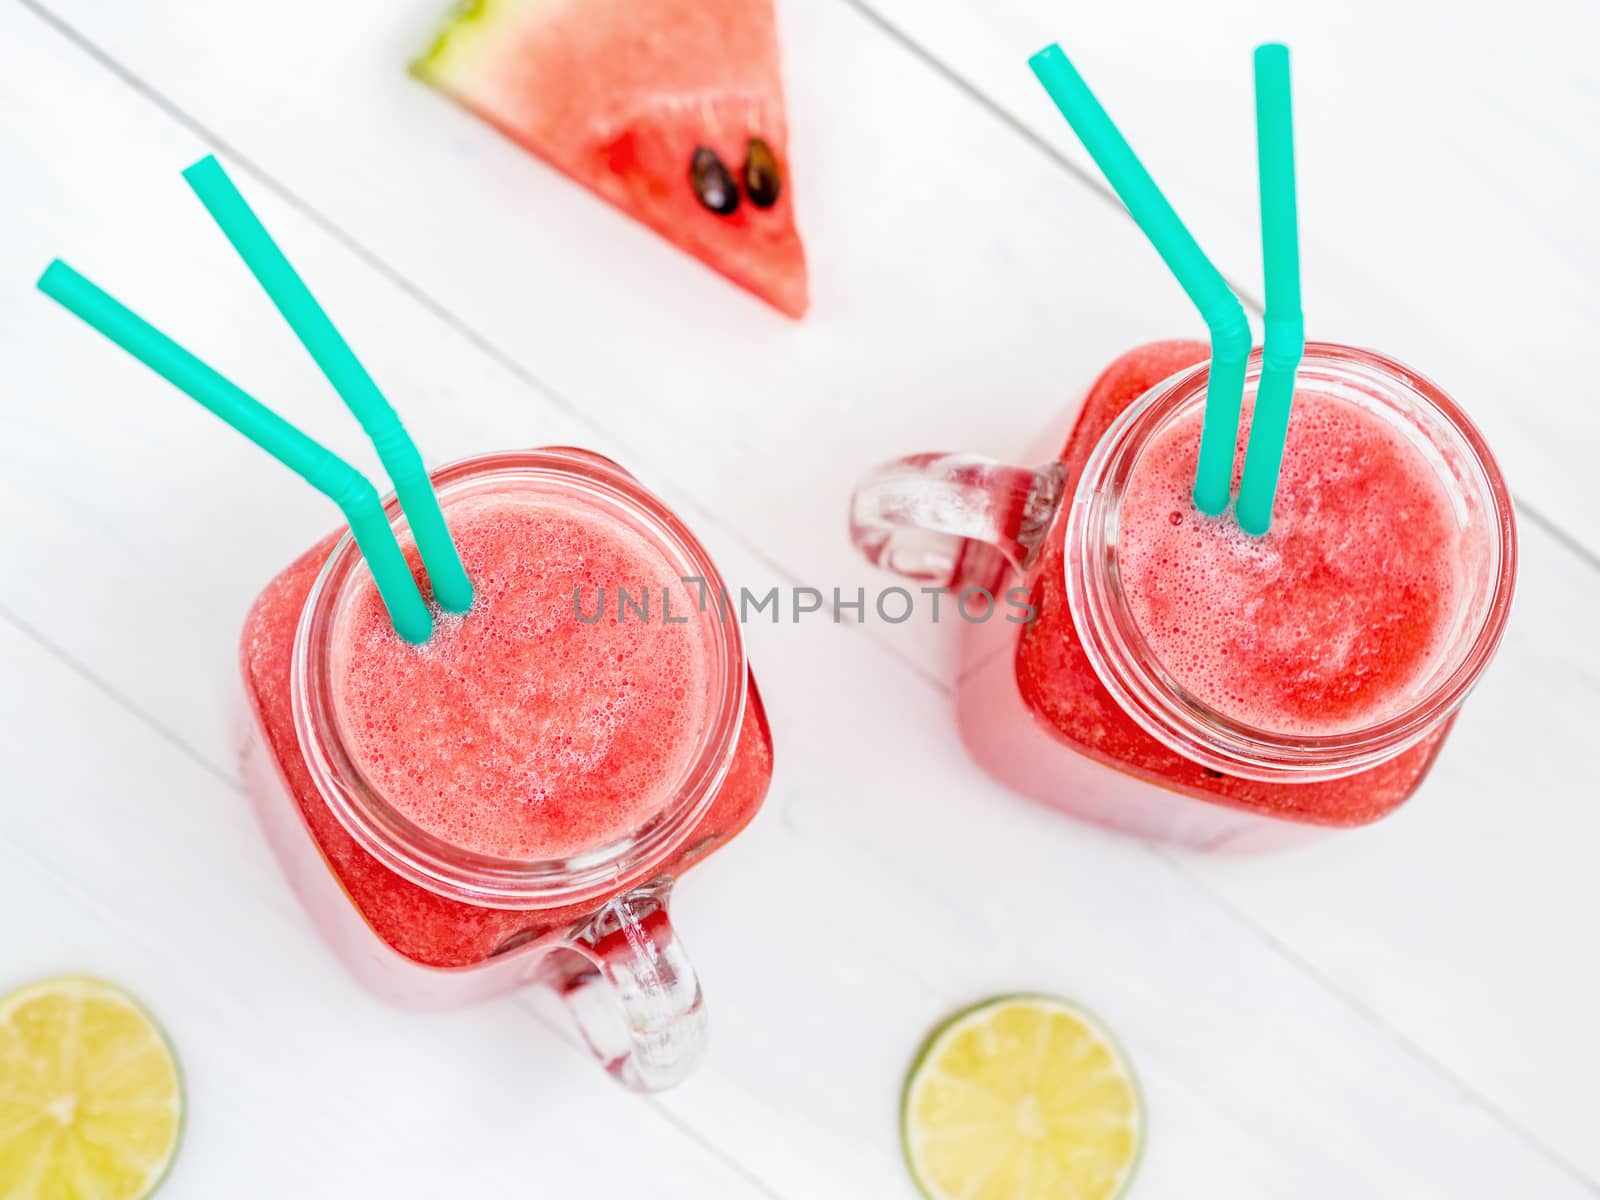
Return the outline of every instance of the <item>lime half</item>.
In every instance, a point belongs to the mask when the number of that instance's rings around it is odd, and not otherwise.
[[[1094,1018],[1065,1000],[1021,994],[989,1000],[957,1014],[930,1035],[909,1075],[903,1095],[902,1128],[907,1163],[920,1190],[931,1200],[1112,1200],[1124,1192],[1133,1174],[1144,1140],[1143,1109],[1132,1070],[1110,1037]]]
[[[66,977],[36,982],[0,1000],[0,1196],[13,1200],[139,1200],[157,1187],[174,1157],[182,1122],[182,1093],[175,1058],[159,1027],[131,997],[113,986],[93,979]]]

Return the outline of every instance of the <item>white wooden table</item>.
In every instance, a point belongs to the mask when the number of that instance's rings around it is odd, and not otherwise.
[[[1239,0],[1064,6],[1040,0],[789,0],[781,5],[798,203],[813,266],[814,312],[792,325],[584,193],[404,75],[441,1],[25,0],[0,7],[0,990],[46,972],[92,971],[131,986],[170,1027],[185,1065],[192,1115],[168,1197],[553,1195],[890,1199],[910,1195],[896,1148],[897,1089],[919,1035],[943,1013],[988,993],[1021,988],[1065,992],[1102,1013],[1124,1039],[1146,1086],[1152,1126],[1139,1197],[1580,1197],[1600,1193],[1600,787],[1589,762],[1600,721],[1600,419],[1590,363],[1600,319],[1600,72],[1593,0],[1531,0],[1516,7],[1371,0],[1319,5]],[[614,454],[681,509],[736,584],[870,585],[842,530],[850,480],[880,458],[931,447],[1010,455],[1112,355],[1141,339],[1198,331],[1196,320],[1025,71],[1026,54],[1061,37],[1230,277],[1260,297],[1248,51],[1274,35],[1295,46],[1308,318],[1312,335],[1378,346],[1433,373],[1489,431],[1521,505],[1522,587],[1506,644],[1422,793],[1394,819],[1283,858],[1216,860],[1111,837],[1011,797],[971,766],[952,733],[949,626],[751,625],[746,632],[775,726],[778,768],[765,810],[739,842],[688,878],[676,909],[710,997],[714,1047],[693,1081],[659,1100],[626,1095],[590,1064],[550,1005],[533,994],[433,1018],[391,1012],[358,989],[313,934],[257,832],[232,761],[236,633],[263,580],[333,522],[325,502],[31,290],[42,264],[59,253],[369,470],[372,453],[177,175],[203,151],[219,153],[388,389],[434,462],[491,447],[573,442]]]

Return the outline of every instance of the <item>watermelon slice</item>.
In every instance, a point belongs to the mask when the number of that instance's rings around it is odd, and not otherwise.
[[[585,186],[793,318],[801,316],[809,303],[804,252],[795,224],[773,0],[466,0],[457,6],[432,48],[412,69],[419,75]]]

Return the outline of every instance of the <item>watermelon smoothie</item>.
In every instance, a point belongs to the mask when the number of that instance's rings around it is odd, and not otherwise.
[[[628,1085],[653,1090],[681,1079],[704,1037],[698,986],[666,914],[671,883],[751,820],[771,779],[771,738],[736,624],[699,605],[701,590],[722,586],[712,563],[681,522],[614,463],[583,451],[556,449],[481,456],[438,472],[434,485],[476,593],[466,615],[437,614],[434,637],[419,647],[398,638],[349,535],[320,542],[270,583],[248,615],[240,649],[250,714],[242,752],[248,786],[271,843],[316,924],[348,967],[379,995],[400,1006],[435,1009],[474,1002],[535,981],[554,987],[567,1001],[595,1052]],[[390,502],[402,546],[423,581],[403,520]]]
[[[1272,531],[1258,540],[1242,533],[1230,516],[1207,518],[1190,500],[1206,376],[1204,344],[1170,341],[1140,348],[1116,360],[1050,436],[1053,461],[1035,471],[963,461],[960,473],[917,459],[955,508],[907,501],[916,483],[892,467],[868,482],[858,500],[858,538],[883,557],[906,524],[963,536],[951,563],[952,586],[992,592],[1023,586],[1036,616],[1026,625],[997,620],[963,624],[957,700],[962,737],[981,765],[1016,790],[1080,816],[1127,832],[1212,848],[1255,849],[1295,842],[1309,829],[1363,825],[1391,812],[1414,793],[1437,754],[1460,702],[1493,653],[1506,619],[1514,574],[1515,540],[1505,485],[1477,431],[1437,387],[1383,356],[1327,345],[1309,346],[1299,378]],[[1257,356],[1247,378],[1240,462],[1259,365]]]

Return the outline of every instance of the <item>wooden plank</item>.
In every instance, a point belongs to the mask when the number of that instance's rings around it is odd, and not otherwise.
[[[1591,50],[1600,38],[1600,10],[1582,0],[1536,0],[1518,9],[1367,0],[1336,4],[1270,4],[1264,0],[1076,6],[1069,11],[1048,0],[852,0],[1101,188],[1097,170],[1026,67],[1027,55],[1054,40],[1064,45],[1223,271],[1259,300],[1261,271],[1250,50],[1259,42],[1281,39],[1292,45],[1305,300],[1309,336],[1381,348],[1435,377],[1481,422],[1520,499],[1600,555],[1600,507],[1595,504],[1592,463],[1600,441],[1600,410],[1576,399],[1589,392],[1591,331],[1600,319],[1600,280],[1592,269],[1600,242],[1583,198],[1600,185],[1600,69]]]
[[[138,993],[168,1030],[183,1066],[188,1105],[184,1144],[164,1192],[175,1197],[369,1195],[392,1188],[428,1196],[579,1192],[594,1187],[689,1198],[764,1195],[748,1177],[653,1108],[617,1088],[589,1060],[510,1000],[451,1014],[420,1016],[389,1009],[367,998],[318,941],[277,869],[242,796],[8,624],[0,623],[0,755],[8,774],[7,835],[0,844],[1,990],[53,972],[91,972]],[[626,1153],[618,1153],[619,1130],[626,1130]]]

